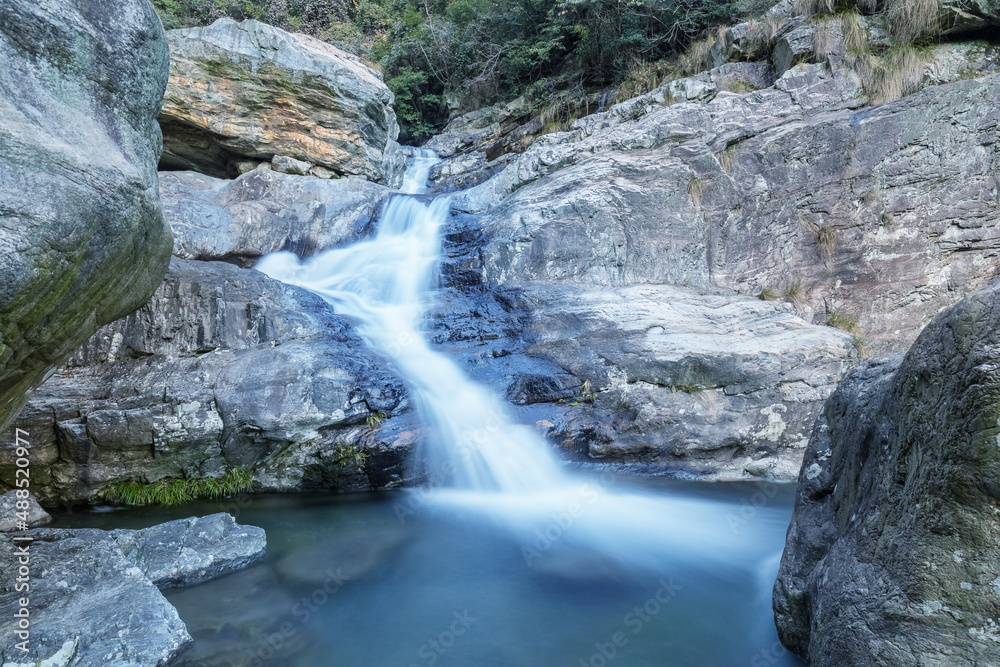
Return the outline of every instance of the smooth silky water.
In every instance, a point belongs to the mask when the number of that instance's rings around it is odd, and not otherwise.
[[[416,665],[581,666],[626,665],[757,666],[799,664],[776,643],[769,598],[791,510],[791,486],[639,480],[567,471],[544,440],[512,417],[509,407],[488,388],[474,382],[425,338],[424,316],[435,297],[442,228],[449,214],[450,198],[421,196],[436,156],[424,151],[411,160],[402,194],[389,200],[374,237],[300,261],[293,253],[274,253],[256,265],[265,274],[321,295],[335,311],[352,319],[364,340],[405,383],[425,434],[416,458],[431,484],[428,488],[356,497],[259,497],[240,502],[238,520],[265,528],[269,539],[265,564],[194,588],[168,594],[197,641],[187,665],[402,666]],[[168,517],[212,512],[210,503],[171,510],[130,510],[62,518],[77,525],[143,525]]]

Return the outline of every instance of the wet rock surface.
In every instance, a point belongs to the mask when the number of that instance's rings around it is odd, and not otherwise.
[[[409,445],[368,460],[363,452],[368,446],[384,452],[384,444],[367,419],[374,413],[391,414],[405,408],[402,385],[373,358],[349,324],[312,293],[276,282],[261,273],[222,262],[173,259],[166,279],[152,300],[136,313],[103,329],[75,353],[69,364],[38,391],[16,424],[32,433],[35,471],[31,487],[42,502],[88,499],[107,485],[124,480],[154,481],[165,478],[219,476],[232,466],[256,466],[258,488],[274,490],[319,488],[368,489],[371,476],[391,485]]]

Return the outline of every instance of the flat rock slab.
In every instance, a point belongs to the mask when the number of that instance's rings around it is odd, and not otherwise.
[[[4,575],[0,581],[0,663],[34,665],[39,661],[62,666],[129,665],[148,667],[168,665],[190,645],[192,640],[176,611],[137,566],[124,556],[115,539],[106,531],[41,529],[18,534],[36,538],[29,546],[30,592],[16,591],[11,563],[17,563],[19,544],[8,536],[0,537],[0,562],[4,563]],[[20,608],[19,599],[29,596],[30,628],[29,652],[23,652],[14,646],[20,640],[16,634],[15,614]]]
[[[261,560],[265,554],[266,538],[264,530],[258,527],[239,525],[230,514],[218,513],[204,517],[194,517],[172,521],[141,530],[115,530],[110,532],[128,561],[134,564],[160,589],[176,588],[204,582],[246,567]]]

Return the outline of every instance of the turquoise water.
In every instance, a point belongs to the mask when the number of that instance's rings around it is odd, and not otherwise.
[[[615,479],[619,491],[637,487],[661,501],[665,512],[709,508],[706,514],[697,513],[698,532],[669,535],[671,546],[647,567],[637,568],[573,546],[574,517],[556,515],[541,533],[517,537],[481,515],[432,504],[420,490],[361,495],[257,496],[173,507],[95,511],[58,517],[59,526],[140,527],[175,518],[229,510],[239,521],[266,529],[269,550],[263,563],[203,585],[166,593],[197,642],[183,665],[305,667],[459,666],[534,667],[731,666],[764,667],[802,665],[778,645],[770,610],[770,593],[791,512],[794,489],[791,485],[689,482],[660,479]],[[706,537],[714,554],[704,557],[705,543]]]

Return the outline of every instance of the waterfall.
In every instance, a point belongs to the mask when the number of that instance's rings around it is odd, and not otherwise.
[[[422,151],[412,158],[404,179],[403,191],[411,194],[394,196],[383,210],[376,236],[350,246],[322,252],[303,263],[291,252],[274,253],[262,259],[255,268],[278,280],[308,289],[324,298],[337,312],[355,320],[359,332],[371,348],[386,358],[405,382],[427,434],[422,440],[422,457],[435,478],[448,477],[449,486],[466,489],[517,492],[539,490],[561,478],[560,467],[544,441],[530,429],[513,423],[500,399],[484,387],[470,380],[450,358],[431,347],[422,326],[437,274],[440,252],[440,231],[450,211],[450,197],[443,196],[427,201],[410,195],[425,192],[428,173],[438,159],[432,151]]]
[[[321,253],[302,263],[290,252],[273,253],[262,259],[255,268],[278,280],[308,289],[324,298],[337,312],[353,319],[364,341],[387,360],[407,386],[424,430],[420,456],[434,477],[448,481],[433,494],[438,504],[489,517],[511,532],[529,551],[574,562],[587,553],[600,560],[653,568],[661,567],[664,553],[701,562],[732,550],[739,538],[721,539],[711,524],[726,520],[718,504],[618,488],[612,475],[589,481],[564,471],[548,443],[531,429],[515,423],[503,401],[488,388],[474,382],[446,355],[432,348],[422,325],[435,288],[441,247],[441,229],[451,209],[449,196],[423,197],[429,172],[438,158],[428,150],[411,157],[401,195],[393,196],[383,211],[375,237]],[[676,543],[681,534],[685,544]]]

